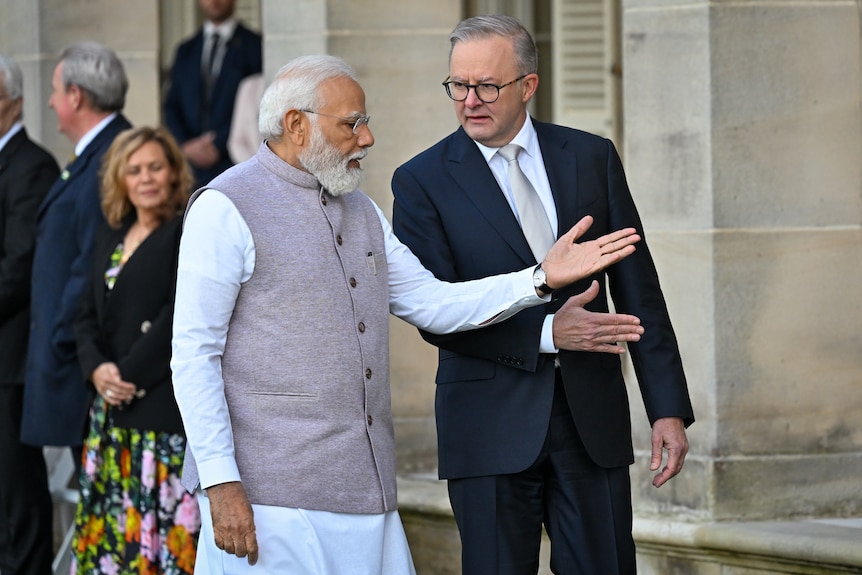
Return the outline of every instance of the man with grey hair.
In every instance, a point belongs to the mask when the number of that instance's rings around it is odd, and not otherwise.
[[[34,244],[34,224],[37,208],[60,171],[52,155],[30,139],[23,125],[23,77],[20,67],[12,59],[0,53],[0,206],[0,349],[0,422],[0,470],[0,573],[19,575],[48,575],[51,571],[52,543],[52,505],[42,450],[22,443],[19,438],[23,404],[24,371],[30,314],[30,283]]]
[[[95,234],[103,219],[100,207],[99,178],[102,157],[116,135],[131,125],[122,114],[128,83],[122,63],[110,48],[94,42],[82,42],[65,48],[54,70],[49,104],[56,114],[60,130],[74,145],[74,156],[50,189],[38,210],[36,220],[36,244],[33,267],[31,305],[31,326],[27,356],[21,440],[35,446],[71,446],[76,466],[80,466],[80,449],[83,442],[89,395],[78,364],[73,326],[89,270]]]
[[[641,243],[633,256],[553,295],[553,301],[472,336],[423,334],[439,351],[436,412],[440,477],[448,480],[449,496],[461,537],[463,575],[534,575],[538,570],[543,525],[550,539],[550,566],[553,573],[571,575],[627,575],[635,572],[629,467],[634,461],[628,396],[619,358],[627,341],[652,429],[653,486],[661,486],[681,471],[688,447],[685,429],[694,419],[681,357],[648,246]],[[460,23],[450,35],[449,75],[441,89],[451,100],[461,128],[398,168],[393,175],[393,226],[398,236],[438,278],[454,282],[507,272],[541,260],[554,237],[589,212],[596,220],[587,238],[620,227],[642,228],[614,143],[599,136],[534,120],[526,110],[539,85],[536,43],[516,18],[494,15],[470,18]],[[610,292],[617,314],[608,314]]]
[[[191,196],[179,252],[172,360],[175,393],[189,440],[182,481],[189,490],[199,489],[202,521],[196,568],[197,573],[410,574],[415,572],[396,506],[393,421],[390,411],[388,313],[435,332],[480,328],[544,302],[543,290],[571,283],[632,253],[639,238],[629,228],[584,244],[573,243],[592,223],[588,216],[566,233],[544,259],[545,282],[535,285],[533,268],[481,281],[447,284],[434,279],[395,237],[378,207],[358,189],[362,176],[360,162],[374,142],[366,113],[365,96],[350,65],[333,56],[306,56],[284,66],[263,96],[259,124],[265,140],[253,158],[228,170]]]

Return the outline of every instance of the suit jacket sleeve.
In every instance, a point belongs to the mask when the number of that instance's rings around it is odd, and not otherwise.
[[[101,278],[105,270],[96,270],[95,262],[93,272],[86,282],[85,288],[82,294],[74,327],[77,353],[84,381],[91,382],[91,377],[94,370],[103,363],[113,361],[103,352],[104,344],[100,334],[96,298],[103,296],[102,284],[98,283],[94,276]],[[103,237],[107,236],[109,232],[105,231],[100,235],[99,246],[101,247]]]
[[[82,175],[78,188],[81,192],[76,199],[74,210],[69,216],[76,231],[77,247],[77,254],[72,262],[69,279],[63,290],[57,315],[57,330],[53,335],[53,344],[58,350],[75,342],[75,324],[78,314],[81,297],[89,280],[90,268],[95,238],[104,220],[100,205],[98,167],[89,167],[86,174]],[[90,160],[99,165],[101,156]]]
[[[34,244],[35,217],[42,200],[59,174],[56,162],[47,153],[39,154],[38,158],[15,157],[15,161],[19,166],[8,165],[8,194],[3,198],[5,217],[2,250],[3,257],[0,261],[0,321],[7,319],[28,305]]]
[[[608,189],[608,214],[607,231],[634,226],[644,238],[637,246],[635,253],[607,270],[610,292],[617,312],[637,315],[646,329],[639,342],[627,344],[650,423],[662,417],[682,417],[688,426],[694,421],[694,417],[678,345],[661,288],[657,272],[648,247],[639,216],[627,184],[621,160],[612,143],[608,140],[606,158]]]

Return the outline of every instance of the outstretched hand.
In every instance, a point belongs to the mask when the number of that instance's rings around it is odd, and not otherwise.
[[[638,342],[644,331],[639,318],[633,315],[602,312],[593,312],[584,308],[599,295],[599,281],[593,280],[589,288],[583,292],[569,298],[554,315],[553,324],[553,339],[555,347],[566,350],[620,354],[625,353],[625,348],[619,343],[626,342]]]
[[[583,243],[575,243],[590,227],[593,222],[592,216],[585,216],[553,245],[542,263],[542,267],[545,272],[547,286],[558,289],[594,274],[632,254],[635,250],[634,244],[641,239],[634,228],[626,228]]]

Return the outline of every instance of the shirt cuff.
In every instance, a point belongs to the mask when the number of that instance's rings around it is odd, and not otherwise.
[[[512,274],[513,278],[512,282],[513,290],[513,295],[520,301],[536,304],[541,301],[546,302],[551,302],[551,294],[547,294],[543,296],[539,296],[533,283],[533,276],[535,267],[531,267]]]
[[[554,346],[553,337],[553,323],[554,315],[546,315],[542,328],[539,350],[540,353],[549,353],[556,354],[559,350]]]
[[[196,462],[200,483],[201,489],[206,489],[215,485],[231,482],[242,481],[234,457],[223,457],[203,462]]]

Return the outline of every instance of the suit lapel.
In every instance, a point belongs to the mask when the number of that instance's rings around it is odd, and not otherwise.
[[[545,167],[556,208],[558,229],[558,237],[568,231],[578,218],[577,157],[573,148],[562,131],[554,130],[552,125],[542,123],[533,120]]]
[[[230,95],[232,97],[236,91],[227,89],[238,81],[235,77],[237,72],[235,72],[243,69],[242,62],[242,37],[243,35],[241,25],[238,24],[232,36],[227,43],[219,74],[216,78],[213,90],[213,102],[223,99]]]
[[[203,52],[205,41],[205,36],[202,29],[194,38],[192,48],[192,57],[189,63],[190,69],[186,70],[186,75],[183,80],[191,84],[195,89],[188,92],[201,95],[203,87]]]
[[[460,186],[464,194],[510,247],[529,265],[535,259],[514,214],[483,156],[469,136],[460,128],[453,137],[453,143],[448,160],[454,181]]]
[[[95,302],[98,314],[101,318],[104,308],[108,306],[110,300],[105,297],[107,289],[104,275],[110,264],[111,257],[117,245],[124,237],[134,220],[126,218],[123,223],[120,229],[113,229],[104,224],[106,229],[104,236],[104,240],[98,245],[94,254],[94,262],[98,263],[93,268],[92,280],[94,283],[95,292],[98,296]],[[118,276],[113,289],[116,289],[120,279]]]

